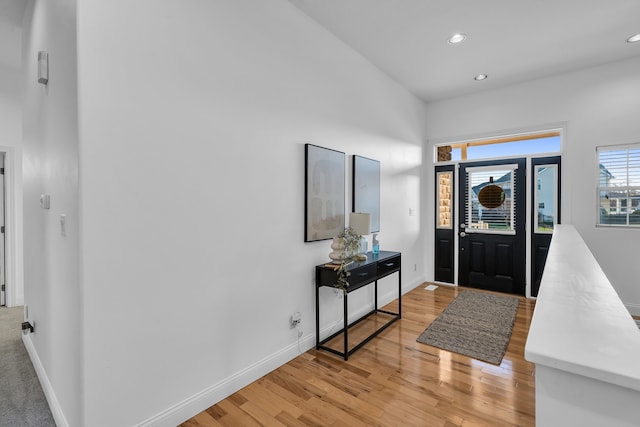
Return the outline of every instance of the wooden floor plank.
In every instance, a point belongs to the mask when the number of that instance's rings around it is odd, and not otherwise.
[[[434,291],[423,290],[426,283],[403,296],[403,317],[351,356],[348,361],[325,351],[310,350],[184,423],[183,427],[274,425],[295,426],[395,426],[402,425],[425,426],[535,426],[535,366],[524,359],[524,347],[536,301],[521,298],[511,340],[500,367],[416,342],[420,334],[464,288],[440,286]],[[397,301],[385,307],[392,311],[397,309]],[[371,323],[379,322],[374,318]]]

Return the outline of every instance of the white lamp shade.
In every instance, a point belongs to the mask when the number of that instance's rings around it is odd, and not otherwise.
[[[370,213],[363,213],[353,212],[350,213],[349,222],[350,227],[358,234],[362,236],[370,234]]]

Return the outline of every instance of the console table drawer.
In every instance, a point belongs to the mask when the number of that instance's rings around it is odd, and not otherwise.
[[[378,276],[383,275],[387,273],[396,271],[400,269],[401,263],[401,256],[396,257],[392,258],[378,262],[377,267],[377,272]]]
[[[364,266],[351,269],[347,268],[347,272],[349,273],[348,282],[349,283],[348,290],[351,290],[358,287],[363,284],[369,283],[374,281],[378,270],[376,264],[370,264]],[[319,270],[317,280],[318,286],[324,286],[335,287],[338,280],[338,274],[336,270],[324,268]]]
[[[357,287],[357,286],[365,283],[369,283],[375,280],[377,271],[376,264],[371,264],[363,267],[357,268],[347,272],[351,273],[348,278],[349,288]]]

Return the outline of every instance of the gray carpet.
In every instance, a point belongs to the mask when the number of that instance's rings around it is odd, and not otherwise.
[[[21,325],[23,318],[23,307],[10,308],[0,307],[0,427],[41,427],[56,426],[32,364],[21,338]]]
[[[466,290],[458,295],[418,338],[416,341],[429,345],[465,355],[485,362],[500,365],[511,336],[519,302],[518,298]]]

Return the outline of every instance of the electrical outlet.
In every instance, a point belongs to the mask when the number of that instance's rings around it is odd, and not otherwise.
[[[417,270],[417,264],[414,264],[414,272],[418,271]]]
[[[294,312],[290,319],[290,326],[292,329],[297,327],[301,322],[301,313],[299,312]]]

